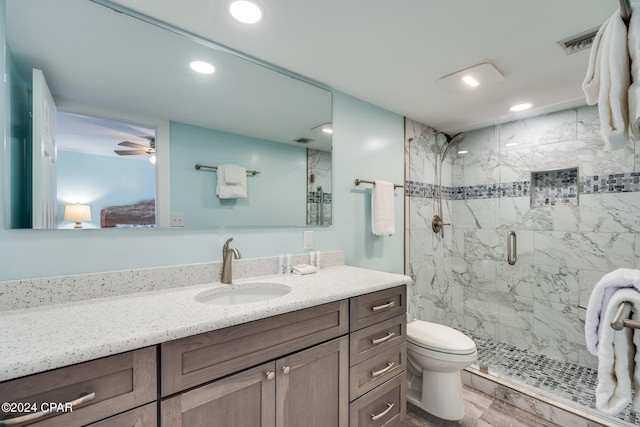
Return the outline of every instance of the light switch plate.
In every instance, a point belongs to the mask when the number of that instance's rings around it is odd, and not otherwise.
[[[303,234],[304,241],[303,248],[305,250],[312,250],[314,245],[313,239],[314,239],[313,235],[313,231],[304,231]]]

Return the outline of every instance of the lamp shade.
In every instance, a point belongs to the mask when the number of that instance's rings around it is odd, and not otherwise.
[[[80,223],[84,221],[90,221],[91,219],[90,206],[88,205],[75,204],[65,205],[64,221],[76,222],[76,228],[79,228]]]

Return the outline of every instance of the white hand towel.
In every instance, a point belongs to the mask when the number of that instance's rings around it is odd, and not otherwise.
[[[628,38],[628,46],[631,65],[631,79],[632,83],[628,91],[629,113],[629,122],[631,135],[635,141],[640,140],[640,7],[637,13],[633,12],[629,21]],[[635,9],[633,2],[631,5],[632,11]]]
[[[247,198],[247,191],[246,170],[239,184],[232,183],[228,183],[227,172],[227,165],[221,165],[217,167],[217,178],[216,193],[220,199]],[[231,173],[235,175],[235,172]]]
[[[374,235],[391,235],[395,233],[394,192],[394,184],[386,181],[375,180],[371,198],[372,231]]]
[[[640,270],[630,269],[618,269],[609,273],[605,274],[595,286],[590,296],[587,309],[585,323],[585,337],[587,348],[592,355],[598,355],[599,337],[600,329],[610,327],[601,318],[603,317],[606,309],[613,294],[620,289],[627,288],[634,288],[640,291]]]
[[[230,164],[222,165],[224,169],[224,176],[225,184],[243,184],[246,180],[246,169],[242,167],[236,165]]]
[[[596,389],[596,408],[608,414],[616,414],[624,410],[631,400],[631,387],[636,391],[633,401],[634,411],[640,409],[640,357],[636,350],[640,349],[640,330],[625,327],[622,331],[615,331],[610,325],[617,313],[619,306],[623,301],[632,303],[631,318],[637,321],[640,304],[640,291],[627,288],[618,290],[612,295],[603,318],[603,323],[600,334],[600,344],[598,354],[598,383]]]
[[[583,86],[588,103],[593,104],[597,96],[601,135],[607,147],[611,150],[619,149],[629,144],[628,126],[629,122],[629,115],[628,92],[630,84],[630,65],[627,38],[627,28],[618,9],[600,29],[594,40],[587,73]]]

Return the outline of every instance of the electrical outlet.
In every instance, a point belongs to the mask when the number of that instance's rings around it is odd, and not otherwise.
[[[171,213],[170,216],[170,226],[173,227],[184,227],[184,213]]]
[[[304,242],[303,247],[304,250],[312,250],[314,245],[313,238],[313,231],[304,231],[303,234],[303,238]]]

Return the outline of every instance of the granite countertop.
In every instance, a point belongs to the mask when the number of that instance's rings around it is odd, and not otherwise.
[[[229,285],[212,283],[111,297],[4,312],[0,313],[0,381],[6,380],[161,343],[172,340],[243,323],[409,283],[411,279],[407,276],[347,266],[324,268],[314,274],[304,275],[289,274],[263,276],[234,281],[238,284],[255,282],[284,284],[292,288],[291,292],[283,296],[261,302],[231,305],[216,305],[197,302],[194,297],[202,291]]]

